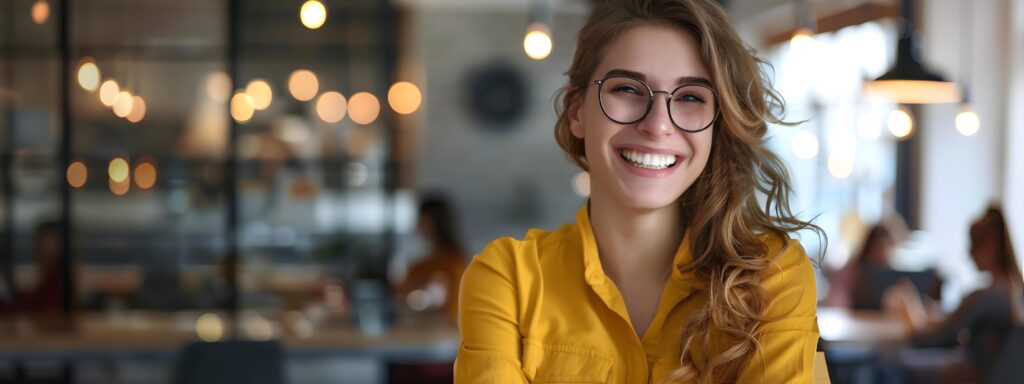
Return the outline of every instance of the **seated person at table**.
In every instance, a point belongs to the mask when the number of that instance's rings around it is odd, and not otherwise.
[[[457,227],[454,213],[447,201],[440,197],[431,197],[423,200],[420,205],[417,232],[425,241],[429,249],[426,257],[411,267],[405,279],[394,291],[403,299],[414,292],[419,291],[413,301],[425,302],[426,306],[439,305],[442,310],[454,320],[457,313],[457,295],[460,282],[467,263],[457,233]],[[444,292],[437,292],[438,287]]]
[[[825,300],[825,305],[832,307],[852,307],[859,291],[866,287],[859,287],[860,275],[866,269],[880,269],[891,270],[890,261],[895,242],[890,232],[882,223],[873,226],[866,237],[858,253],[854,255],[843,268],[831,274],[829,294]]]
[[[959,365],[955,371],[961,374],[972,371],[976,371],[981,383],[985,380],[1015,324],[1024,325],[1024,290],[1021,272],[1017,262],[1003,214],[998,208],[989,208],[985,214],[970,226],[970,256],[978,269],[991,275],[991,284],[966,296],[952,314],[941,319],[929,319],[913,286],[904,282],[893,290],[891,299],[887,299],[907,323],[912,344],[917,347],[944,347],[957,345],[963,331],[971,332],[966,348],[971,359],[964,365]]]
[[[63,308],[63,281],[60,270],[60,260],[62,252],[61,243],[61,225],[56,222],[45,222],[37,226],[33,234],[33,250],[36,261],[36,285],[32,291],[16,293],[10,303],[0,306],[5,311],[15,311],[41,313],[53,313],[60,312]]]

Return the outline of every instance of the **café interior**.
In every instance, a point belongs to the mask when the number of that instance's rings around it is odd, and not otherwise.
[[[553,138],[555,94],[566,84],[578,34],[595,0],[1,0],[0,5],[0,383],[450,383],[459,340],[457,316],[459,278],[465,265],[492,239],[570,224],[590,193],[590,176],[566,158]],[[793,125],[769,124],[767,144],[790,167],[793,211],[822,228],[824,239],[809,231],[796,234],[816,268],[819,336],[826,381],[834,383],[1024,383],[1024,316],[1010,325],[995,344],[982,344],[994,325],[969,323],[972,308],[1011,308],[977,295],[1005,280],[977,257],[987,238],[997,235],[1019,271],[1010,275],[1011,294],[1020,288],[1024,219],[1024,4],[1017,0],[718,0],[732,17],[745,43],[765,61],[767,78],[784,99]],[[964,320],[946,340],[923,340],[900,302],[920,303],[927,321]],[[976,229],[999,221],[996,232]]]

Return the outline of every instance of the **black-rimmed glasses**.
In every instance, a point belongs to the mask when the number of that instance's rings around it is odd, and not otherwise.
[[[702,131],[712,126],[718,115],[717,93],[710,87],[704,84],[690,83],[680,85],[671,92],[652,90],[644,81],[628,76],[616,75],[594,81],[598,86],[599,102],[603,112],[611,121],[621,124],[634,124],[644,119],[651,112],[655,94],[661,93],[667,95],[666,103],[670,119],[676,127],[686,132],[694,133]]]

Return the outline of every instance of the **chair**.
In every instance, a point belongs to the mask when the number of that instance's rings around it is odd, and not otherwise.
[[[187,345],[182,351],[178,360],[175,383],[182,384],[278,384],[285,383],[282,348],[277,341],[227,341],[214,343],[198,342]]]
[[[1024,383],[1024,364],[1022,364],[1022,356],[1024,356],[1024,327],[1017,327],[1011,333],[1005,344],[1002,351],[992,367],[992,371],[988,375],[987,384],[1015,384]]]

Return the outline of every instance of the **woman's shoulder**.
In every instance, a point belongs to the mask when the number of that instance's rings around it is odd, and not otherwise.
[[[765,245],[767,249],[767,254],[770,263],[770,267],[767,273],[772,274],[798,270],[811,269],[813,273],[813,266],[810,259],[807,254],[800,241],[792,238],[787,235],[772,233],[764,233],[757,236]]]
[[[511,236],[501,237],[493,240],[483,247],[481,251],[473,256],[470,266],[472,270],[474,264],[486,265],[495,268],[501,268],[500,271],[508,271],[524,264],[533,265],[545,255],[550,254],[557,247],[564,246],[567,241],[578,241],[578,228],[572,224],[566,224],[553,231],[541,229],[530,229],[521,239]]]
[[[762,286],[771,300],[768,313],[769,317],[783,318],[797,316],[813,316],[816,308],[816,292],[814,267],[804,248],[798,240],[770,233],[758,235],[767,247],[769,262],[762,275]]]

